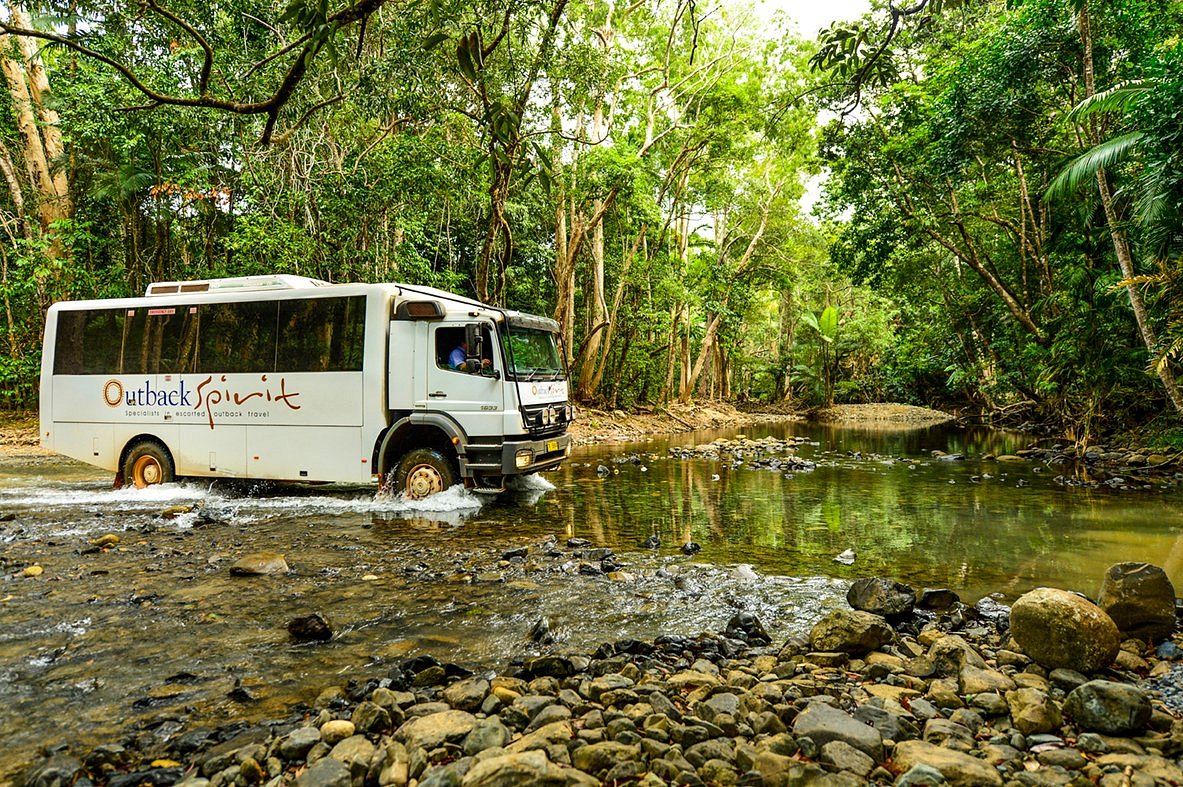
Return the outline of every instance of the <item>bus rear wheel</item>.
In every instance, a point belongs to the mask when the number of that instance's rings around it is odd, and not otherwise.
[[[169,483],[175,480],[175,470],[173,462],[167,451],[160,444],[150,441],[139,441],[128,451],[121,468],[125,486],[134,486],[141,489],[150,486],[163,483]]]
[[[447,489],[457,483],[458,475],[451,461],[437,450],[426,448],[418,448],[410,451],[402,457],[392,474],[391,491],[402,493],[408,499],[422,499]]]

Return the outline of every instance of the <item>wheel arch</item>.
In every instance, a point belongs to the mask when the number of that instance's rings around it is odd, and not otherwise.
[[[379,443],[375,458],[380,477],[385,477],[397,464],[400,457],[413,448],[422,447],[435,449],[454,462],[459,475],[463,464],[461,460],[464,455],[467,438],[461,427],[448,417],[432,413],[414,413],[395,422],[384,434]]]

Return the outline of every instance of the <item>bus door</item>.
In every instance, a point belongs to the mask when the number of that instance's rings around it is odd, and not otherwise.
[[[470,435],[499,435],[503,434],[502,415],[504,408],[504,367],[489,323],[430,323],[425,389],[420,389],[417,408],[449,413]],[[459,363],[461,357],[466,359],[463,364]]]

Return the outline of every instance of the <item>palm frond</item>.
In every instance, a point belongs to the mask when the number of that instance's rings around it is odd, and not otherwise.
[[[1097,170],[1121,163],[1139,146],[1145,137],[1145,132],[1135,131],[1105,140],[1072,160],[1060,171],[1047,189],[1046,196],[1049,200],[1059,199],[1075,191],[1086,182],[1095,177]]]
[[[1142,80],[1138,80],[1120,84],[1104,91],[1099,92],[1079,102],[1067,115],[1068,120],[1075,122],[1094,114],[1114,112],[1125,113],[1143,97],[1153,92],[1153,86]]]

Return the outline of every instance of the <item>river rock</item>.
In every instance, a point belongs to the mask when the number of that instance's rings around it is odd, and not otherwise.
[[[472,677],[454,683],[443,690],[442,695],[444,700],[455,709],[472,712],[479,709],[490,689],[490,683],[485,679],[478,677]]]
[[[295,787],[351,787],[352,781],[349,767],[338,760],[328,757],[324,757],[313,764],[305,770],[296,778],[294,783]]]
[[[575,750],[572,759],[572,764],[578,769],[587,773],[596,774],[607,771],[619,762],[640,760],[641,756],[640,747],[611,741],[605,741],[588,745]]]
[[[798,738],[807,737],[820,747],[831,741],[842,740],[870,757],[877,762],[883,759],[883,738],[878,730],[856,719],[843,711],[821,702],[813,702],[793,720],[793,732]]]
[[[843,652],[861,655],[878,648],[891,641],[894,636],[894,631],[882,617],[860,610],[836,609],[821,619],[812,629],[809,636],[810,645],[815,651],[826,652]]]
[[[868,776],[875,767],[875,763],[871,757],[842,740],[835,740],[827,743],[821,747],[820,758],[822,762],[832,765],[841,771],[850,772],[861,778]]]
[[[1098,595],[1098,606],[1106,612],[1125,636],[1155,642],[1168,638],[1173,633],[1176,624],[1175,605],[1175,590],[1164,570],[1156,565],[1138,562],[1116,563],[1107,570]]]
[[[849,588],[846,597],[848,602],[852,608],[872,613],[888,619],[897,619],[910,615],[914,607],[916,598],[914,589],[907,585],[893,580],[875,577],[856,580]]]
[[[334,719],[326,722],[320,729],[321,738],[329,745],[332,746],[354,735],[356,731],[356,727],[352,721],[340,719]]]
[[[1129,735],[1143,730],[1150,718],[1152,710],[1148,697],[1144,691],[1136,686],[1101,680],[1094,680],[1079,686],[1070,693],[1064,705],[1064,710],[1083,729],[1111,735]]]
[[[960,601],[958,594],[951,590],[944,588],[925,588],[921,593],[916,605],[921,609],[932,611],[947,611]]]
[[[1062,716],[1059,708],[1048,696],[1045,692],[1032,688],[1022,688],[1007,693],[1006,698],[1014,726],[1025,735],[1048,733],[1059,728],[1062,723]]]
[[[510,787],[514,785],[537,785],[541,787],[562,787],[568,783],[564,769],[551,762],[543,751],[530,751],[489,758],[475,764],[464,776],[462,782],[463,787]]]
[[[971,755],[940,747],[921,741],[912,740],[898,743],[893,750],[893,760],[896,766],[906,772],[917,766],[922,765],[936,769],[944,778],[947,784],[957,787],[985,787],[995,785],[1001,787],[1003,781],[998,771],[988,763]],[[922,781],[913,781],[912,784],[926,784]]]
[[[1104,611],[1085,599],[1071,592],[1045,587],[1028,592],[1016,601],[1011,610],[1011,635],[1027,655],[1047,669],[1068,668],[1084,673],[1096,672],[1111,664],[1120,646],[1120,635],[1114,622]]]
[[[759,618],[750,612],[743,611],[738,613],[728,622],[725,632],[726,636],[746,642],[753,645],[766,645],[771,644],[771,638]]]
[[[288,622],[287,629],[292,640],[299,643],[312,642],[327,642],[333,638],[333,630],[331,624],[323,614],[317,612],[294,618]]]
[[[466,711],[456,710],[447,710],[411,719],[402,725],[395,734],[397,738],[407,743],[409,747],[419,746],[430,751],[446,742],[460,742],[473,730],[477,722],[476,717]]]
[[[25,787],[57,787],[61,785],[71,785],[83,772],[83,764],[78,758],[62,753],[52,755],[42,762],[32,768],[25,776]]]
[[[260,552],[246,555],[238,559],[229,569],[230,574],[238,576],[251,576],[270,575],[287,573],[290,569],[283,555],[271,552]]]
[[[338,743],[330,752],[329,758],[342,762],[349,768],[352,777],[364,777],[366,772],[374,756],[376,749],[375,745],[363,735],[354,735]]]

